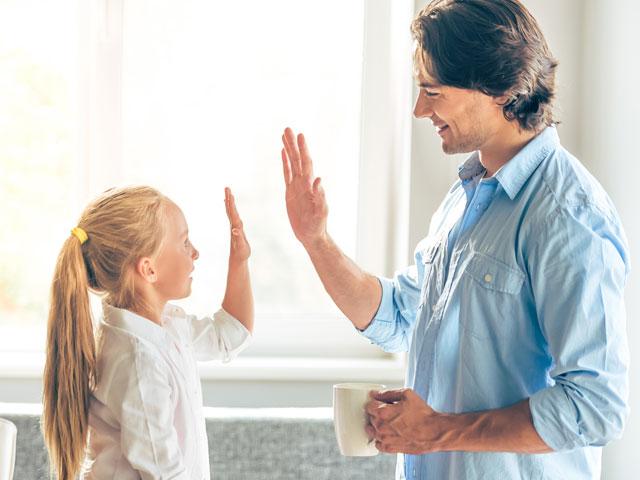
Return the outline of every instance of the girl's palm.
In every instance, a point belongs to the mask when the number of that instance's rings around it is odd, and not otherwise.
[[[230,260],[241,261],[247,260],[251,253],[251,249],[244,232],[243,223],[236,208],[234,196],[229,188],[225,188],[225,205],[226,211],[230,224],[231,233],[230,256]]]

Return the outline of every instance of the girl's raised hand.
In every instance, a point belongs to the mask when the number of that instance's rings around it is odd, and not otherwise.
[[[237,210],[234,197],[230,189],[226,186],[225,191],[225,205],[227,216],[229,220],[231,233],[230,250],[230,262],[239,262],[246,261],[249,257],[251,253],[251,249],[244,232],[243,223]]]

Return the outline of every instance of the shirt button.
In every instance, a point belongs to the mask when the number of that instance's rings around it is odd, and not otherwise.
[[[484,281],[487,283],[490,283],[493,279],[492,275],[487,273],[484,277]]]

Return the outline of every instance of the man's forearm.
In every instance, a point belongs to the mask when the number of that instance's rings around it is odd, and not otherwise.
[[[327,234],[323,238],[305,246],[313,264],[326,290],[336,305],[358,329],[363,330],[369,325],[379,306],[382,294],[382,289],[377,278],[363,271],[350,259],[345,255]]]
[[[533,424],[528,400],[524,400],[510,407],[473,413],[455,414],[437,414],[437,421],[438,425],[437,430],[441,432],[436,442],[436,451],[494,451],[536,454],[552,452],[537,433]],[[427,430],[433,430],[431,425]]]

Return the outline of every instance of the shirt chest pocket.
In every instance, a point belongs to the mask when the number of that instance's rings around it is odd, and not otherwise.
[[[420,257],[420,268],[422,269],[421,284],[421,289],[419,301],[419,311],[423,308],[424,304],[428,302],[429,300],[428,296],[434,296],[435,277],[437,272],[436,264],[438,260],[438,253],[440,250],[440,243],[434,242],[421,251]]]
[[[460,285],[460,326],[473,336],[484,339],[489,338],[496,338],[513,332],[518,320],[522,318],[523,302],[520,294],[526,276],[518,269],[510,266],[483,253],[475,252],[466,266]]]

